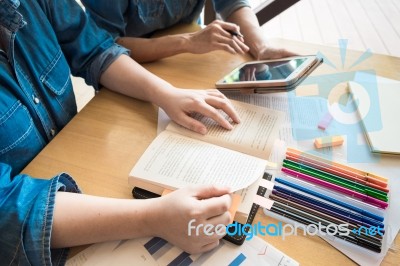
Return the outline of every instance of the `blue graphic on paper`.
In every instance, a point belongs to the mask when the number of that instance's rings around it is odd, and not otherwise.
[[[309,96],[296,96],[296,91],[292,91],[288,93],[288,97],[293,138],[298,141],[314,139],[318,137],[340,135],[347,137],[347,158],[348,162],[365,163],[378,160],[380,156],[370,155],[370,147],[366,141],[359,141],[362,136],[365,129],[369,132],[378,131],[382,129],[382,123],[380,112],[378,90],[376,74],[374,70],[369,69],[353,71],[345,70],[347,44],[347,40],[341,39],[339,40],[341,64],[342,71],[324,55],[321,53],[316,54],[324,59],[324,64],[336,70],[336,72],[331,74],[316,76],[311,76],[304,80],[301,85],[310,85],[317,88],[315,95]],[[317,108],[318,112],[324,114],[329,113],[333,118],[331,123],[326,130],[321,130],[317,126],[321,117],[314,121],[304,121],[304,119],[313,119],[304,112],[310,111],[309,105],[314,104],[314,109]],[[352,94],[346,93],[345,87],[346,82],[352,82],[352,88],[357,87],[365,97],[361,99],[353,99]],[[350,68],[361,64],[371,56],[371,52],[367,50],[352,64]],[[360,117],[357,108],[363,108],[363,110],[368,110],[364,117]],[[366,124],[373,125],[364,129],[362,119]],[[340,87],[343,92],[339,93]]]

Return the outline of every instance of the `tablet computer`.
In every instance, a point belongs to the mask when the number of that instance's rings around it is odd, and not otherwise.
[[[283,91],[294,89],[298,84],[322,62],[322,58],[320,58],[315,55],[310,55],[308,56],[299,56],[270,60],[254,61],[246,62],[240,65],[216,83],[216,87],[219,89],[224,89],[235,90],[249,88],[254,88],[254,92]]]

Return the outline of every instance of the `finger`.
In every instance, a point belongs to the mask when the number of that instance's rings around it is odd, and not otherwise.
[[[250,50],[250,48],[244,43],[244,39],[241,37],[237,36],[233,36],[234,39],[237,40],[236,42],[241,49],[242,51],[246,52]]]
[[[225,96],[227,95],[225,95],[218,90],[214,89],[210,89],[206,90],[206,92],[207,94],[212,96],[221,98],[222,99],[229,99]]]
[[[222,231],[221,226],[222,225],[226,226],[230,224],[231,220],[231,213],[228,211],[225,212],[217,216],[212,217],[208,219],[207,218],[207,223],[212,224],[214,227],[218,227],[214,229],[217,230]]]
[[[243,50],[241,46],[239,46],[239,43],[243,44],[241,41],[234,36],[233,37],[229,37],[219,36],[218,40],[217,38],[218,43],[230,45],[228,46],[232,47],[235,51],[236,52],[242,54],[246,52],[248,50]]]
[[[208,221],[208,220],[212,218],[217,218],[213,221],[217,221],[218,222],[213,225],[220,224],[218,223],[226,224],[230,222],[229,212],[228,212],[232,202],[232,199],[230,194],[226,194],[221,196],[216,196],[199,201],[199,204],[201,204],[202,215],[204,219]]]
[[[214,241],[208,244],[204,245],[201,249],[201,253],[203,253],[211,250],[219,246],[220,243],[219,240],[215,240],[217,241]]]
[[[240,32],[240,27],[236,24],[228,22],[221,21],[220,20],[218,24],[223,28],[221,29],[223,29],[228,32],[235,33],[233,34],[238,34],[238,36],[242,36]]]
[[[222,50],[228,52],[232,54],[237,54],[234,48],[229,45],[230,44],[218,42],[212,45],[213,49],[218,50]]]
[[[251,73],[251,79],[249,80],[254,81],[256,80],[256,70],[255,67]]]
[[[200,134],[204,135],[207,133],[207,129],[205,125],[199,121],[193,118],[188,115],[185,115],[179,118],[175,121],[184,127],[189,129]]]
[[[215,108],[220,109],[224,112],[236,123],[240,123],[240,119],[238,114],[234,107],[228,99],[223,99],[214,97],[210,97],[206,99],[206,103],[210,105]],[[229,124],[229,127],[226,129],[232,129],[232,127],[226,119],[218,112],[216,112],[219,116],[215,119],[213,118],[214,120],[218,122],[222,125],[221,123],[225,123],[225,122]],[[219,119],[221,116],[223,120],[220,123],[217,119]]]
[[[216,97],[210,97],[207,99],[204,100],[206,101],[196,104],[198,105],[192,106],[192,110],[200,114],[213,120],[219,124],[221,126],[229,130],[231,130],[233,127],[223,115],[216,109],[220,109],[225,108],[227,112],[231,113],[233,117],[237,117],[232,109],[234,108],[220,102],[225,102],[221,99]]]
[[[283,49],[282,53],[282,57],[283,57],[298,56],[299,54],[289,51],[285,49]]]
[[[192,193],[193,196],[198,198],[199,199],[206,199],[214,197],[217,197],[230,193],[230,188],[225,186],[213,185],[199,185],[201,186],[196,186],[192,187],[193,192]]]
[[[250,81],[251,79],[251,75],[252,69],[250,68],[246,68],[245,74],[245,78],[247,78],[244,80]]]

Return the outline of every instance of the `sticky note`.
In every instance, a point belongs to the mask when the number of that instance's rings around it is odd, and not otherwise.
[[[339,146],[343,144],[344,140],[342,136],[330,136],[326,137],[316,138],[314,142],[315,147],[319,149],[320,148],[328,147]]]
[[[164,189],[161,195],[162,196],[164,196],[174,191],[168,189]]]
[[[267,198],[264,197],[256,194],[254,197],[253,202],[256,204],[260,205],[260,206],[269,210],[270,210],[273,204],[273,201],[271,199]]]
[[[272,191],[274,186],[274,183],[271,181],[265,179],[261,179],[259,185],[260,186],[266,188],[268,190]]]
[[[318,128],[324,130],[328,127],[331,122],[333,118],[329,112],[327,112],[323,117],[318,124]]]
[[[240,195],[238,194],[232,194],[232,198],[231,207],[229,208],[229,212],[231,216],[231,220],[230,223],[232,223],[236,213],[237,209],[238,209],[242,199]]]

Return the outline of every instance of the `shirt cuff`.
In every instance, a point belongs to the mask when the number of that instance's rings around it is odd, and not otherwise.
[[[91,64],[90,67],[90,79],[92,79],[88,81],[88,83],[93,85],[97,92],[100,88],[100,78],[103,73],[120,55],[124,54],[129,55],[130,51],[127,49],[115,43],[98,56],[96,58]]]
[[[46,212],[46,216],[45,229],[44,236],[46,240],[44,243],[44,248],[45,254],[48,252],[51,263],[50,265],[65,265],[68,257],[69,248],[53,249],[50,248],[50,243],[54,212],[55,198],[56,192],[61,191],[66,192],[77,193],[81,193],[81,191],[72,177],[65,173],[62,173],[52,179],[52,182],[50,188],[48,200],[48,207]]]
[[[247,7],[251,8],[248,2],[249,1],[237,1],[239,2],[233,5],[227,5],[226,7],[219,11],[217,11],[220,15],[223,20],[226,20],[232,13],[238,9],[243,7]]]

